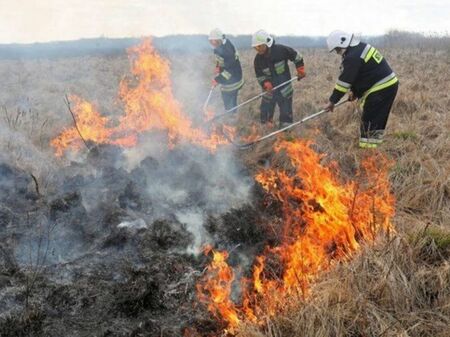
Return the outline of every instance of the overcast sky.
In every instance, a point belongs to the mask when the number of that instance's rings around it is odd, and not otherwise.
[[[149,35],[159,36],[173,34],[208,33],[213,27],[219,27],[227,33],[234,34],[249,34],[262,28],[276,35],[327,35],[331,30],[342,29],[372,35],[382,34],[391,29],[398,29],[429,33],[450,34],[450,0],[311,0],[307,1],[297,0],[0,0],[0,43],[48,41],[57,40],[68,40],[103,36],[108,37],[137,37]]]

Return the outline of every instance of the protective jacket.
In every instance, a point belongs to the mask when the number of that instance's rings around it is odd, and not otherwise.
[[[215,79],[221,86],[221,90],[225,92],[235,91],[241,88],[244,83],[242,75],[242,70],[238,54],[233,44],[226,38],[221,45],[214,49],[214,52],[216,60],[216,66],[220,69]]]
[[[369,44],[361,43],[353,47],[348,47],[342,57],[341,69],[341,73],[336,83],[333,91],[329,99],[331,103],[336,103],[351,89],[357,98],[362,98],[362,105],[369,94],[389,87],[398,82],[396,75],[379,51]]]
[[[292,61],[295,65],[296,68],[304,65],[302,56],[292,48],[279,44],[274,43],[264,55],[256,54],[254,61],[254,66],[257,79],[262,88],[265,81],[270,81],[274,87],[282,83],[291,79],[291,75],[289,69],[288,60]],[[292,96],[293,90],[292,83],[281,88],[280,91],[283,96],[287,98]]]

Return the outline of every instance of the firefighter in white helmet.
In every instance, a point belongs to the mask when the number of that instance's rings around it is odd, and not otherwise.
[[[331,32],[327,39],[327,45],[330,52],[334,51],[342,57],[341,72],[330,97],[329,102],[325,109],[333,111],[334,106],[347,92],[349,95],[349,100],[359,99],[363,110],[361,121],[359,146],[362,148],[375,148],[383,142],[383,137],[389,114],[398,90],[399,83],[396,75],[392,70],[385,59],[377,49],[369,44],[360,41],[360,39],[357,35],[338,30]]]
[[[220,29],[216,28],[211,31],[209,37],[209,42],[214,49],[215,61],[216,59],[215,75],[212,81],[212,86],[214,87],[220,84],[221,92],[225,108],[225,110],[229,110],[233,108],[237,105],[237,100],[238,92],[242,87],[244,83],[241,66],[239,58],[239,55],[231,41],[224,35]]]
[[[261,113],[261,123],[272,123],[276,103],[280,111],[279,122],[281,128],[293,122],[292,104],[293,88],[291,83],[288,84],[275,91],[271,90],[276,86],[291,79],[288,61],[294,62],[297,72],[298,81],[305,76],[305,70],[302,56],[292,48],[280,44],[276,44],[273,37],[263,30],[258,30],[252,37],[252,47],[256,49],[257,53],[254,60],[254,66],[257,79],[262,88],[267,92],[262,98],[260,109]]]

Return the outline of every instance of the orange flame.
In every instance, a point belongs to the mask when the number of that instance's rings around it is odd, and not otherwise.
[[[163,131],[167,133],[170,148],[181,142],[187,142],[198,145],[213,151],[220,145],[230,143],[219,131],[215,130],[209,134],[203,130],[192,126],[192,122],[183,112],[179,103],[173,96],[169,62],[160,56],[152,46],[150,39],[145,39],[140,46],[131,47],[128,51],[133,79],[124,79],[120,82],[118,96],[124,106],[125,114],[121,116],[117,127],[108,127],[109,119],[100,115],[89,102],[71,95],[71,100],[75,107],[74,112],[82,137],[96,143],[105,144],[113,144],[125,147],[130,147],[136,145],[140,133],[148,131]],[[65,130],[51,142],[58,156],[62,155],[67,148],[80,149],[80,137],[75,127]]]
[[[241,282],[244,293],[241,306],[234,304],[229,298],[218,301],[212,301],[214,292],[229,287],[230,279],[221,279],[220,273],[208,273],[200,281],[197,287],[201,292],[200,301],[207,304],[209,311],[217,313],[227,312],[219,318],[230,327],[234,329],[243,321],[263,323],[264,317],[271,316],[288,307],[292,298],[304,300],[309,296],[310,286],[319,273],[328,269],[336,260],[347,260],[358,250],[363,242],[373,241],[378,233],[392,230],[391,218],[394,213],[394,199],[390,191],[387,171],[389,162],[380,154],[366,158],[362,164],[362,171],[357,174],[357,179],[342,184],[332,171],[338,166],[333,162],[328,168],[320,164],[323,155],[319,155],[311,149],[311,143],[299,140],[294,142],[281,142],[275,148],[276,152],[284,151],[288,157],[292,167],[288,170],[278,169],[268,169],[257,174],[256,179],[269,194],[281,202],[283,211],[283,235],[281,244],[276,247],[266,247],[266,255],[257,257],[253,272],[252,279]],[[265,272],[265,265],[270,253],[271,258],[275,257],[282,263],[282,276],[278,278],[268,277]],[[228,265],[221,264],[221,268],[232,274]],[[228,295],[223,291],[222,296]],[[221,285],[219,290],[217,284]]]
[[[223,318],[230,323],[230,328],[236,325],[239,321],[235,307],[231,299],[231,286],[234,279],[234,273],[232,269],[226,262],[228,256],[228,252],[220,252],[213,250],[211,246],[206,246],[204,250],[205,254],[212,252],[213,256],[213,260],[206,270],[208,274],[212,276],[209,283],[202,286],[199,283],[197,286],[198,296],[201,301],[205,302],[209,302],[208,308],[216,318]]]

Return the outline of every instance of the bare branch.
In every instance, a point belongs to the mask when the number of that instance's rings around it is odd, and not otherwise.
[[[30,173],[31,176],[35,184],[35,189],[38,196],[40,198],[41,196],[39,188],[39,185],[37,179],[33,174],[34,173]]]
[[[86,147],[89,151],[91,150],[86,141],[82,135],[78,127],[76,119],[74,114],[72,110],[70,105],[70,101],[66,93],[65,96],[65,102],[68,109],[71,114],[72,117],[74,122],[75,127],[82,140]]]

